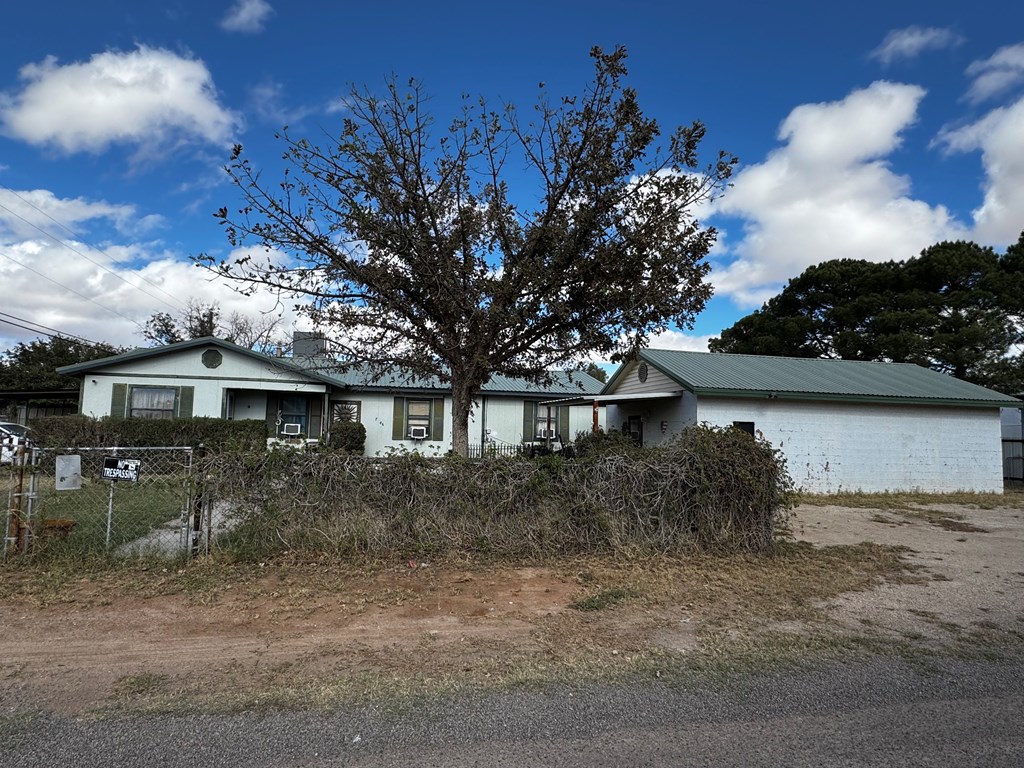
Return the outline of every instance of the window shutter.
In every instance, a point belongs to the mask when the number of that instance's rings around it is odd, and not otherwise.
[[[392,440],[401,440],[405,439],[405,397],[394,397],[393,416],[393,423]]]
[[[563,406],[557,408],[557,428],[559,437],[565,442],[570,442],[574,439],[570,432],[570,411],[569,407]]]
[[[438,398],[433,401],[432,414],[431,441],[444,441],[444,398]]]
[[[112,385],[112,393],[110,413],[111,417],[125,417],[127,412],[128,386],[123,383],[116,383]]]
[[[278,434],[278,427],[276,422],[277,418],[278,402],[278,396],[273,393],[268,392],[266,396],[266,421],[268,426],[269,434],[276,437]]]
[[[177,388],[177,417],[185,419],[192,418],[194,402],[194,386],[182,386]]]
[[[536,402],[526,401],[524,403],[522,442],[532,442],[536,434],[537,418],[537,406]]]

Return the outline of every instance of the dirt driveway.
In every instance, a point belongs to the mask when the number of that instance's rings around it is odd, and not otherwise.
[[[798,508],[794,520],[795,535],[818,546],[850,544],[867,540],[906,548],[905,561],[922,568],[923,579],[916,583],[885,583],[870,591],[846,593],[829,602],[829,616],[852,630],[918,639],[945,641],[971,629],[999,628],[1024,634],[1024,504],[1014,508],[981,509],[947,504],[930,504],[919,509],[899,512],[831,506]]]
[[[791,523],[796,538],[815,547],[792,547],[792,556],[617,564],[585,561],[520,567],[406,561],[355,568],[280,561],[248,566],[194,563],[186,569],[106,572],[68,579],[34,571],[0,571],[0,716],[42,710],[78,715],[113,707],[133,710],[327,705],[343,696],[383,694],[412,680],[424,691],[464,685],[511,684],[585,674],[660,673],[676,661],[730,653],[730,637],[746,648],[767,625],[800,636],[822,632],[937,647],[969,637],[981,643],[989,633],[1003,641],[1024,636],[1024,508],[1008,508],[930,507],[893,511],[832,506],[802,506]],[[854,547],[866,541],[907,548],[898,555],[916,571],[889,579],[875,561],[892,550]],[[807,624],[813,612],[827,619]],[[815,589],[785,585],[816,583]]]

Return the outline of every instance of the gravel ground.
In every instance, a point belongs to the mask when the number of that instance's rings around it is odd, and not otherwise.
[[[89,768],[214,765],[221,766],[537,766],[685,765],[692,766],[1024,766],[1024,727],[1018,714],[1024,701],[1024,658],[995,662],[946,660],[928,668],[889,658],[734,678],[727,684],[598,686],[421,701],[398,713],[361,710],[83,720],[40,716],[0,722],[0,765],[14,768],[43,766]]]

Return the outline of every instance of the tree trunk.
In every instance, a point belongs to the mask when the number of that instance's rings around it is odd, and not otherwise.
[[[453,379],[452,384],[452,449],[455,454],[464,457],[468,455],[469,432],[468,423],[473,404],[472,391]]]

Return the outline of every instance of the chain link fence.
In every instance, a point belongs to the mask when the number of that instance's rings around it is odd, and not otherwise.
[[[194,450],[186,447],[80,448],[63,450],[30,448],[12,462],[4,554],[6,559],[13,552],[28,553],[56,547],[79,553],[98,552],[125,556],[142,554],[169,556],[209,550],[209,515],[193,473]]]

